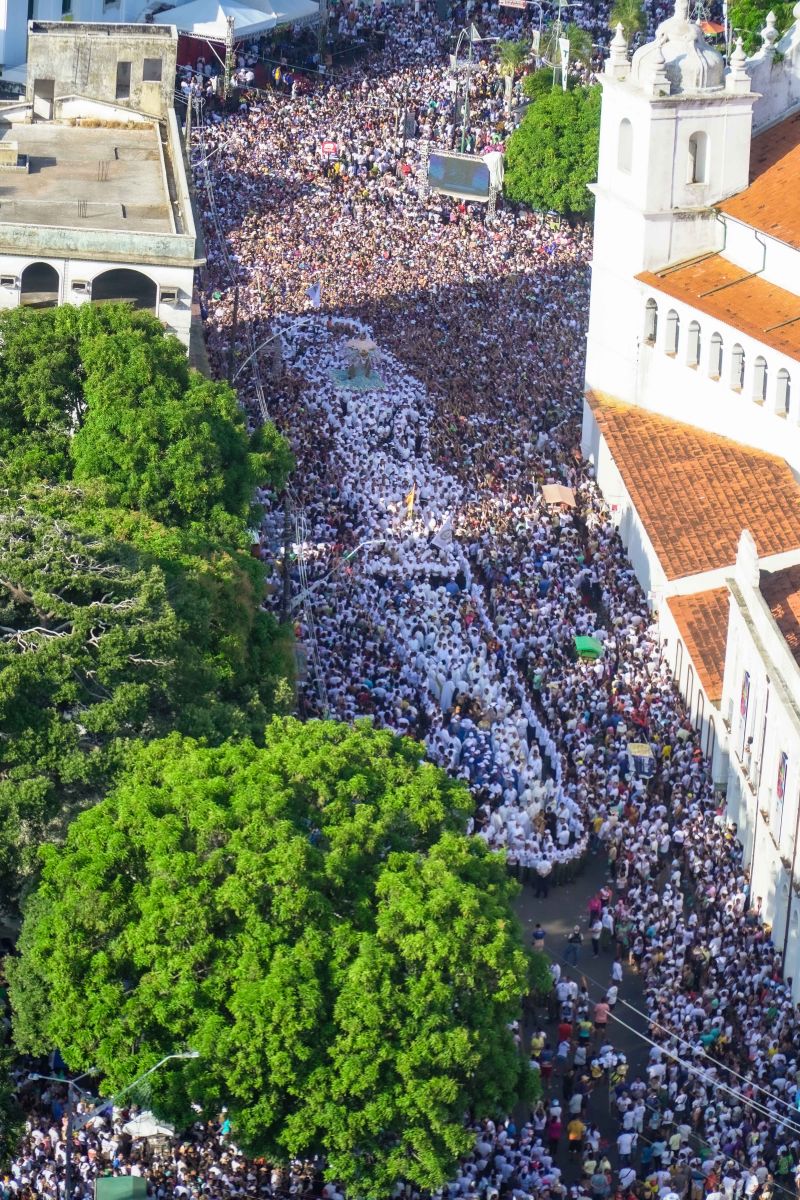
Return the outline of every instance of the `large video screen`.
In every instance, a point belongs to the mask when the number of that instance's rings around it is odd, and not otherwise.
[[[488,203],[490,187],[490,176],[488,168],[480,157],[459,157],[445,153],[432,153],[429,158],[428,181],[432,189],[455,197]]]

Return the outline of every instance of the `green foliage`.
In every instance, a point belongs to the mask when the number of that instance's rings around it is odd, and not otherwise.
[[[553,988],[553,978],[550,968],[550,958],[544,951],[534,950],[530,953],[529,966],[529,992],[539,1000],[543,1000]]]
[[[783,35],[794,21],[793,3],[782,0],[775,4],[759,3],[755,0],[733,0],[729,9],[729,22],[731,30],[742,37],[745,53],[749,55],[758,50],[762,44],[760,33],[765,26],[767,15],[771,12],[775,14],[777,30]]]
[[[500,69],[503,74],[512,75],[521,67],[526,60],[530,52],[530,42],[523,40],[515,40],[501,39],[497,44],[497,50],[500,62]]]
[[[571,23],[564,26],[562,35],[568,39],[570,44],[570,62],[576,61],[588,66],[592,58],[593,46],[591,34],[587,29],[576,24]]]
[[[192,1119],[191,1101],[210,1114],[227,1104],[239,1146],[280,1159],[325,1150],[331,1175],[345,1182],[353,1196],[387,1195],[401,1176],[429,1189],[441,1185],[472,1141],[462,1119],[508,1111],[529,1080],[508,1028],[527,986],[528,964],[510,902],[516,890],[501,859],[463,832],[470,799],[462,785],[422,759],[420,746],[369,726],[279,719],[270,724],[263,749],[247,740],[210,749],[175,735],[137,751],[110,797],[74,820],[63,848],[44,847],[42,884],[27,906],[18,957],[9,968],[16,1044],[34,1053],[57,1044],[73,1070],[97,1064],[111,1093],[168,1053],[190,1046],[201,1056],[153,1076],[152,1102],[158,1112],[181,1123]]]
[[[553,90],[553,68],[543,67],[529,74],[524,78],[522,86],[524,95],[534,101],[540,96]]]
[[[609,16],[609,28],[614,31],[618,24],[622,24],[625,37],[629,46],[637,35],[647,30],[647,18],[644,6],[643,0],[615,0]]]
[[[598,155],[601,95],[599,86],[577,87],[565,92],[559,89],[540,94],[530,106],[519,127],[511,137],[506,156],[504,190],[508,197],[544,211],[554,210],[570,218],[584,216],[591,212],[592,198],[586,186],[596,178]]]
[[[11,1161],[18,1153],[20,1141],[25,1131],[25,1116],[17,1099],[13,1079],[11,1073],[15,1058],[13,1050],[5,1044],[0,1047],[0,1171],[7,1171]]]
[[[132,513],[106,508],[102,491],[40,485],[19,498],[0,497],[0,862],[6,901],[13,897],[33,845],[46,836],[58,836],[67,818],[109,784],[131,739],[159,736],[174,728],[216,742],[234,734],[259,737],[268,718],[288,690],[275,657],[276,622],[259,607],[264,588],[262,567],[243,549],[221,547]]]
[[[18,485],[40,477],[51,481],[103,479],[117,502],[169,523],[187,525],[196,522],[229,535],[232,517],[247,519],[255,485],[265,483],[282,489],[293,462],[287,445],[271,425],[251,439],[234,395],[228,384],[209,381],[189,368],[183,346],[174,338],[166,337],[157,318],[124,305],[82,306],[36,311],[22,307],[0,313],[0,455],[6,481]]]

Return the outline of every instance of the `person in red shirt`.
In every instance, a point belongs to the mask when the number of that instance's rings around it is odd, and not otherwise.
[[[600,1035],[604,1034],[608,1023],[609,1015],[609,1006],[607,1002],[603,1000],[596,1004],[594,1010],[594,1019],[595,1031]]]

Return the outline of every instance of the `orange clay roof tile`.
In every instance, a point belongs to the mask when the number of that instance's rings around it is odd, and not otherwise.
[[[721,700],[729,614],[729,594],[726,586],[705,592],[682,596],[670,596],[667,603],[673,615],[682,639],[691,658],[701,683],[710,701],[716,704]]]
[[[797,182],[800,177],[800,114],[794,114],[777,125],[754,138],[751,145],[750,170],[750,185],[745,190],[717,206],[725,214],[786,243],[796,249],[800,249],[800,189]]]
[[[760,578],[760,590],[785,640],[796,660],[800,665],[800,564],[779,571],[769,572],[762,571]]]
[[[636,278],[651,288],[683,301],[692,307],[795,359],[800,360],[800,297],[774,285],[757,276],[750,278],[745,270],[715,254],[675,268],[667,268],[658,272],[643,272]],[[713,332],[711,328],[704,332],[708,337]]]
[[[800,547],[800,489],[784,459],[622,402],[599,392],[586,393],[592,411],[667,578],[671,580],[734,565],[741,530],[749,528],[763,557]]]

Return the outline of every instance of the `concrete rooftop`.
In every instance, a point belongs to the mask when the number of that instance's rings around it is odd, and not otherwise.
[[[49,123],[3,127],[0,142],[17,141],[19,153],[29,155],[29,173],[0,170],[0,223],[152,233],[174,233],[174,228],[162,164],[158,130],[155,126],[125,129],[79,127]]]

